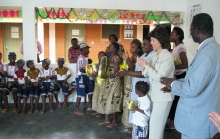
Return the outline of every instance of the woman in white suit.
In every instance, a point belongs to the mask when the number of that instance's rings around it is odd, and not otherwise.
[[[161,77],[166,77],[173,78],[175,69],[174,62],[172,54],[167,50],[170,46],[169,37],[168,33],[166,29],[161,27],[156,27],[149,35],[151,38],[151,42],[153,49],[157,51],[152,56],[151,62],[150,60],[149,64],[145,59],[139,58],[137,58],[137,63],[141,66],[142,70],[142,75],[149,78],[150,86],[149,94],[148,94],[151,99],[152,103],[152,110],[150,119],[149,132],[149,139],[162,139],[163,137],[163,133],[168,115],[172,104],[173,99],[173,95],[170,93],[164,93],[160,90],[165,86],[159,82]]]

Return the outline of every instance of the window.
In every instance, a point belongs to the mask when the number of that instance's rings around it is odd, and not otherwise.
[[[110,34],[115,34],[119,39],[120,33],[119,35],[120,31],[120,25],[102,25],[102,38],[108,38]]]

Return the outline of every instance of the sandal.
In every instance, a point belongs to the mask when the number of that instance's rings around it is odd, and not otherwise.
[[[101,115],[100,113],[95,116],[98,118],[100,118],[102,114]]]
[[[74,114],[79,115],[84,115],[84,113],[80,111],[74,111]]]
[[[127,133],[130,134],[132,133],[133,129],[131,128],[127,128]]]
[[[44,114],[46,111],[45,110],[41,110],[40,113],[40,114]]]
[[[111,125],[110,124],[106,127],[111,128],[112,128],[118,125],[116,122],[115,124]]]
[[[29,109],[28,114],[32,114],[33,112],[33,110],[30,110]]]
[[[13,113],[16,113],[18,109],[19,108],[13,108]],[[4,110],[5,110],[5,109],[4,108]]]
[[[63,108],[66,108],[67,107],[67,103],[63,103]]]
[[[109,121],[105,122],[107,121],[105,121],[98,124],[100,125],[109,124],[111,122]]]
[[[9,111],[9,108],[5,108],[1,110],[3,114],[4,113],[6,113],[4,112]]]
[[[50,109],[51,114],[53,111],[54,113],[54,109]]]
[[[94,116],[100,114],[98,112],[95,112],[91,114],[94,115]]]
[[[37,109],[35,109],[34,113],[38,113],[40,111]]]
[[[58,105],[58,108],[61,108],[61,105],[59,101],[57,105]]]
[[[26,114],[24,113],[26,112],[21,112],[20,114],[21,116]],[[28,113],[29,113],[29,112],[28,111]]]

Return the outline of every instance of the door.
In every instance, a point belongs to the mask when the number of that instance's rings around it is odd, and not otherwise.
[[[73,38],[77,38],[79,42],[79,43],[86,42],[86,24],[66,24],[66,35],[65,33],[66,39],[65,37],[66,41],[66,55],[65,62],[69,63],[68,62],[68,49],[72,46],[71,43],[71,39]]]
[[[20,52],[20,45],[23,39],[22,27],[22,23],[6,23],[4,24],[3,25],[3,31],[4,35],[3,33],[4,41],[4,62],[9,62],[8,57],[8,53],[11,52],[15,52],[17,56],[17,60],[23,58],[23,56]]]

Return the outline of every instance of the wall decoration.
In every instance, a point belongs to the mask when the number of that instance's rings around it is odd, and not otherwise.
[[[5,17],[3,18],[11,17],[15,18],[16,17],[20,17],[21,14],[19,10],[16,11],[12,10],[8,11],[6,10],[2,10],[4,11],[0,11],[0,17]]]
[[[11,33],[11,38],[19,38],[19,33],[13,32],[15,33]]]
[[[191,6],[190,15],[190,25],[192,21],[194,16],[202,12],[202,5],[200,4],[195,4],[197,5],[193,5]],[[191,38],[192,37],[190,31],[189,32],[189,33],[188,37]]]
[[[72,35],[79,35],[79,30],[77,29],[73,29],[72,31]]]
[[[14,33],[18,33],[19,31],[19,27],[11,27],[11,32]]]
[[[190,17],[190,23],[191,23],[194,16],[202,12],[202,5],[200,4],[195,4],[197,5],[193,5],[191,6]]]
[[[124,39],[133,39],[133,25],[125,25],[124,28]]]
[[[50,9],[44,8],[44,10],[39,10],[39,8],[35,8],[36,15],[36,19],[40,19],[37,21],[42,21],[42,19],[54,19],[52,20],[61,19],[66,19],[72,22],[80,20],[86,20],[86,22],[91,23],[96,23],[104,20],[105,22],[107,19],[107,22],[116,23],[118,19],[119,20],[125,20],[131,22],[133,22],[133,24],[145,24],[150,20],[155,22],[160,25],[160,21],[167,21],[171,24],[176,25],[174,22],[174,19],[178,17],[178,15],[173,15],[173,19],[170,19],[172,18],[165,13],[167,12],[161,12],[161,14],[159,15],[153,15],[155,14],[151,11],[147,13],[134,13],[128,10],[116,10],[112,12],[112,11],[103,10],[99,11],[96,9],[93,10],[89,12],[85,9],[81,9],[78,13],[74,8],[70,8],[66,13],[63,8],[59,8],[57,11],[55,8],[51,7]]]

